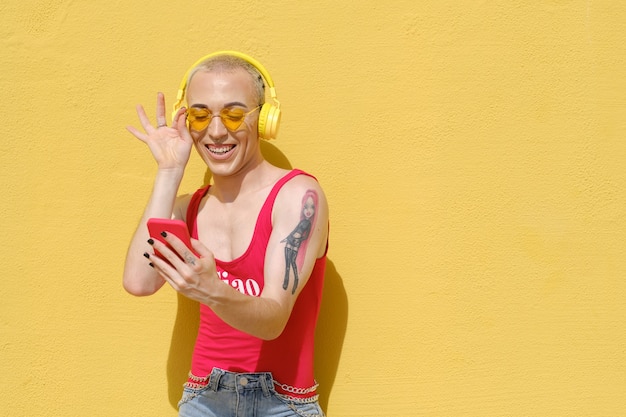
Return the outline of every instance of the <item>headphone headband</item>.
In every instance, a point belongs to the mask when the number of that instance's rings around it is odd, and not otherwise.
[[[277,105],[264,104],[261,110],[259,118],[259,136],[265,139],[270,139],[275,137],[277,133],[280,116],[280,103],[277,99],[273,81],[269,73],[259,61],[243,53],[235,51],[219,51],[205,56],[196,61],[186,72],[179,86],[177,95],[177,99],[173,107],[172,119],[184,101],[188,81],[190,73],[200,64],[205,61],[216,56],[225,55],[235,56],[247,62],[256,68],[263,77],[269,88],[269,93],[271,98]]]

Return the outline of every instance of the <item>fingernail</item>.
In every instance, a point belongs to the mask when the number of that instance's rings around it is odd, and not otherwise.
[[[154,240],[151,238],[146,241],[151,245],[155,244],[154,243]]]
[[[149,266],[153,268],[154,268],[154,264],[153,263],[149,263]]]
[[[150,257],[149,253],[145,252],[143,255],[144,257],[149,258]]]
[[[167,237],[167,233],[164,231],[163,231],[160,233],[163,237]]]

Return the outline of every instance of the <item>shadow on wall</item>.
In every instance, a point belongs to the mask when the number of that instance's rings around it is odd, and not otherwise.
[[[171,404],[175,409],[178,409],[178,403],[182,397],[183,391],[183,385],[187,379],[188,373],[191,368],[191,361],[195,339],[197,334],[199,323],[199,303],[177,293],[178,299],[178,305],[176,317],[171,339],[167,365],[168,397]]]
[[[348,307],[347,297],[342,280],[331,260],[328,258],[326,269],[322,300],[316,332],[315,353],[315,368],[316,378],[320,385],[319,389],[320,403],[323,409],[327,409],[329,398],[335,379],[347,325]],[[186,381],[191,365],[191,358],[199,324],[199,307],[198,303],[178,294],[178,304],[177,313],[171,339],[167,366],[168,396],[170,404],[176,409],[179,401],[182,396],[183,385]],[[285,156],[274,145],[262,140],[261,147],[264,157],[272,164],[285,169],[292,169],[291,165]],[[211,180],[211,173],[207,170],[204,179],[204,185],[209,184]]]
[[[319,401],[323,410],[327,410],[330,394],[335,380],[347,326],[348,308],[348,301],[342,279],[331,260],[327,259],[321,307],[316,331],[315,352],[315,372],[316,378],[320,385],[318,391],[320,397]]]

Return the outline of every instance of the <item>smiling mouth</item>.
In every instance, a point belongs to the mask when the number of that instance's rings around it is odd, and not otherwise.
[[[229,152],[236,147],[234,146],[236,145],[224,145],[220,146],[210,145],[206,145],[207,149],[213,154],[218,155],[223,155]]]

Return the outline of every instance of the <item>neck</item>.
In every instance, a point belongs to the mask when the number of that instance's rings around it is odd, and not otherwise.
[[[221,201],[226,203],[233,202],[240,196],[259,189],[265,184],[267,176],[271,173],[272,167],[269,163],[262,159],[257,161],[251,166],[232,175],[225,176],[215,175],[213,178],[213,184],[211,187],[211,193]]]

